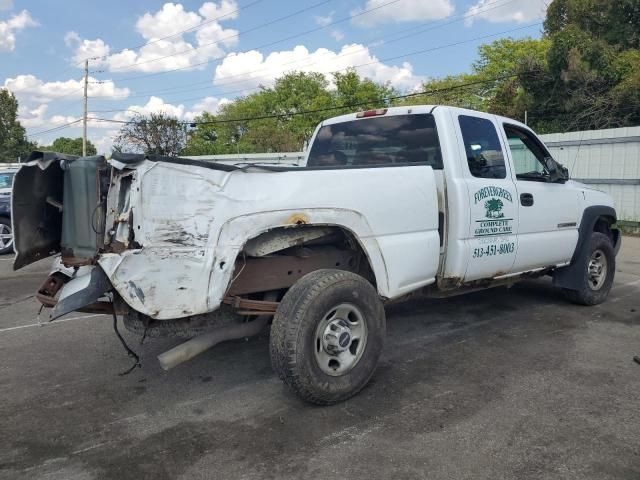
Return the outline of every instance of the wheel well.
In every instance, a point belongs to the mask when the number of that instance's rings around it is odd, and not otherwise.
[[[614,219],[608,216],[599,216],[594,224],[593,232],[597,232],[602,233],[608,236],[613,243],[615,241],[614,234],[612,231],[611,227],[614,222]]]
[[[343,227],[327,225],[303,225],[298,226],[276,227],[248,240],[243,247],[236,260],[232,282],[227,293],[231,295],[242,295],[275,290],[284,290],[289,288],[301,277],[313,271],[328,268],[350,271],[359,274],[377,288],[376,280],[368,256],[353,233]]]

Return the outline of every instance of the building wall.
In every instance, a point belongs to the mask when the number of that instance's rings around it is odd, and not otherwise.
[[[640,222],[640,127],[633,127],[541,135],[541,137],[556,160],[567,167],[572,178],[589,184],[608,193],[614,198],[619,219],[634,222]]]

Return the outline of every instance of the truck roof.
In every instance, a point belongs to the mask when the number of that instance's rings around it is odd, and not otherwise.
[[[454,110],[459,114],[465,112],[471,115],[481,113],[493,115],[501,120],[529,129],[529,127],[522,123],[516,120],[487,112],[483,112],[457,107],[442,105],[405,105],[407,106],[390,107],[386,108],[385,116],[413,114],[421,114],[430,113],[437,108],[439,109]],[[330,118],[321,122],[320,126],[329,125],[358,119],[363,117],[357,117],[359,111],[347,114]]]

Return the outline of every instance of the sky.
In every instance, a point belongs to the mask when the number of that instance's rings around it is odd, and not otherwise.
[[[221,104],[271,85],[275,79],[290,71],[318,71],[331,78],[331,72],[343,72],[351,66],[362,76],[381,83],[387,82],[401,91],[417,91],[425,80],[469,71],[480,44],[506,37],[540,37],[547,0],[233,0],[167,2],[144,0],[59,0],[0,0],[0,80],[19,100],[19,118],[30,139],[46,146],[59,136],[81,137],[84,60],[89,58],[88,138],[97,146],[99,153],[109,153],[120,124],[139,113],[164,112],[189,122],[204,111],[215,113]]]

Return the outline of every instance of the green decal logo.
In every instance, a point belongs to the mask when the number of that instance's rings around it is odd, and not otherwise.
[[[496,197],[504,199],[510,202],[513,202],[511,193],[507,190],[500,187],[492,186],[488,186],[482,188],[475,193],[474,198],[476,204],[485,199],[489,197]]]
[[[513,203],[513,198],[511,192],[503,188],[495,186],[487,186],[478,190],[474,195],[475,204],[481,204],[484,208],[484,218],[479,218],[475,220],[474,231],[474,236],[479,237],[485,237],[505,235],[510,235],[513,233],[512,226],[513,218],[505,218],[505,213],[503,212],[506,202]]]
[[[504,203],[498,198],[492,198],[484,202],[484,206],[486,210],[486,217],[492,219],[497,219],[505,217],[502,211]]]

